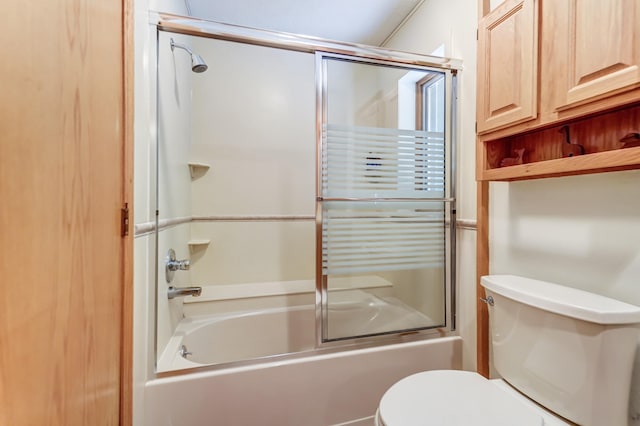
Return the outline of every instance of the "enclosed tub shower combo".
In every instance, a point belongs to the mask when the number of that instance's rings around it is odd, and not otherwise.
[[[148,387],[160,395],[165,384],[202,383],[207,374],[220,380],[238,369],[249,376],[270,362],[303,376],[325,367],[326,371],[355,370],[365,359],[389,366],[380,383],[390,383],[405,374],[427,368],[460,368],[459,338],[455,337],[455,100],[459,61],[228,25],[172,15],[151,14],[157,29],[156,222],[138,230],[157,234],[156,370],[159,379]]]

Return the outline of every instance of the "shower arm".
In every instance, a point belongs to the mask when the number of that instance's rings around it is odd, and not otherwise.
[[[207,64],[201,56],[195,53],[186,45],[179,43],[175,42],[173,38],[170,39],[170,44],[172,52],[173,52],[175,48],[179,48],[185,50],[190,55],[191,61],[191,67],[193,72],[197,73],[201,73],[207,70],[208,68]]]
[[[190,55],[194,55],[193,51],[186,45],[181,43],[175,42],[172,37],[170,41],[171,50],[174,51],[174,48],[179,48],[184,50],[188,52]]]

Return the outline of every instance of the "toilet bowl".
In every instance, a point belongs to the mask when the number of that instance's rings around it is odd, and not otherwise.
[[[628,402],[632,371],[640,328],[640,308],[611,298],[551,283],[510,275],[482,276],[481,283],[485,289],[490,321],[490,334],[493,364],[501,379],[489,380],[474,372],[447,370],[426,371],[406,377],[389,388],[382,398],[376,416],[376,424],[380,426],[408,426],[423,425],[446,426],[529,426],[578,424],[584,426],[626,426],[628,422]]]
[[[462,425],[485,426],[564,426],[572,424],[544,409],[518,392],[501,379],[489,380],[474,372],[450,370],[436,370],[418,373],[407,377],[394,384],[382,397],[375,420],[376,426],[447,426]]]

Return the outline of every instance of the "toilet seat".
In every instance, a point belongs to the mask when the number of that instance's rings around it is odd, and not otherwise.
[[[539,426],[552,424],[557,422],[549,422],[549,417],[556,418],[532,402],[526,403],[522,400],[526,397],[508,391],[476,373],[456,370],[434,370],[415,374],[407,377],[394,384],[382,397],[377,414],[376,423],[381,426],[415,426],[419,425],[442,426],[514,426]]]

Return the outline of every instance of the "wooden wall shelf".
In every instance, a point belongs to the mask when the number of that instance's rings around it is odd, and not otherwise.
[[[485,170],[480,179],[488,181],[509,181],[562,176],[636,169],[640,169],[640,146],[635,148],[621,149],[567,158],[562,158],[519,165]]]
[[[550,127],[504,137],[486,136],[479,137],[481,153],[477,179],[489,181],[505,181],[553,177],[576,174],[597,173],[640,168],[640,151],[638,147],[624,148],[621,139],[630,134],[638,134],[640,130],[640,105],[636,104],[623,109],[616,110],[557,124]],[[522,164],[501,167],[502,159],[514,157],[516,150],[523,150]],[[568,147],[577,148],[579,143],[585,154],[571,157],[564,157],[563,149]],[[565,144],[567,128],[572,145]]]

